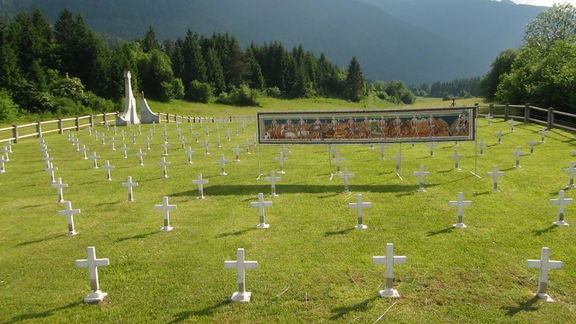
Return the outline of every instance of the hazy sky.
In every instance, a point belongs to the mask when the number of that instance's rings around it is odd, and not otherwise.
[[[576,0],[511,0],[516,3],[544,6],[551,6],[556,2],[560,3],[567,2],[576,5]]]

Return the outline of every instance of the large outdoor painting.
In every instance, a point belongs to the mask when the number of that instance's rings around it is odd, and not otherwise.
[[[258,113],[258,123],[259,143],[264,144],[332,144],[355,143],[390,143],[413,142],[468,141],[475,140],[475,127],[476,107],[405,109],[393,110],[363,111],[313,112],[274,112]]]

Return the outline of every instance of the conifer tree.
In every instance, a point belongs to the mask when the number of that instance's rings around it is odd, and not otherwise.
[[[357,102],[360,100],[364,93],[365,84],[361,69],[358,61],[356,57],[353,57],[349,65],[348,70],[347,77],[345,83],[345,87],[344,92],[346,99]]]

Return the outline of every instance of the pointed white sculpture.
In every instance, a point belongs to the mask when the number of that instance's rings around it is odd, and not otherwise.
[[[144,124],[148,124],[159,123],[160,119],[159,114],[152,112],[145,98],[144,93],[142,90],[141,94],[140,107],[141,119],[141,123]]]
[[[251,292],[246,291],[245,276],[245,269],[255,269],[258,265],[258,261],[245,261],[245,252],[243,248],[237,248],[237,257],[236,261],[224,261],[224,265],[225,269],[236,269],[237,273],[237,277],[238,291],[234,292],[231,298],[232,302],[241,302],[246,303],[250,302]]]
[[[357,194],[357,202],[355,203],[349,203],[349,208],[353,208],[357,210],[357,225],[353,228],[357,229],[364,230],[368,229],[368,226],[363,224],[363,209],[366,208],[372,207],[372,203],[368,202],[363,202],[363,198],[362,194]]]
[[[98,267],[105,267],[110,264],[108,258],[97,259],[96,256],[95,247],[91,246],[87,248],[87,259],[76,260],[75,263],[77,267],[88,268],[91,283],[91,287],[92,291],[84,298],[84,302],[89,303],[94,303],[101,302],[108,294],[100,290],[98,272]]]
[[[273,202],[269,201],[264,201],[263,193],[259,193],[258,196],[258,201],[256,202],[252,202],[250,203],[252,207],[259,208],[259,223],[256,227],[260,229],[266,229],[270,227],[270,225],[265,223],[265,207],[271,207]]]
[[[81,213],[80,209],[72,209],[72,206],[70,201],[64,201],[65,210],[58,211],[58,214],[62,216],[66,216],[67,218],[68,230],[68,235],[73,236],[77,234],[75,230],[74,224],[73,215]]]
[[[170,215],[170,210],[174,210],[178,209],[176,205],[170,205],[168,201],[170,197],[164,196],[163,199],[163,203],[160,205],[155,205],[155,209],[162,211],[163,215],[163,227],[159,230],[164,232],[173,230],[173,226],[172,228],[169,223]]]
[[[393,245],[392,243],[387,243],[386,248],[386,256],[373,256],[373,264],[386,264],[386,285],[384,290],[379,291],[379,295],[384,298],[401,298],[397,290],[393,288],[394,274],[393,270],[394,268],[394,264],[404,264],[408,261],[406,256],[394,256]]]
[[[123,126],[140,123],[137,113],[136,108],[136,101],[133,94],[131,84],[131,75],[130,71],[124,71],[125,89],[125,107],[123,113],[116,115],[116,126]]]
[[[536,268],[540,270],[538,285],[538,289],[535,296],[548,302],[555,302],[547,293],[548,279],[548,274],[549,270],[554,269],[560,269],[564,266],[562,261],[554,261],[550,260],[550,248],[544,246],[541,251],[541,260],[527,260],[528,267],[532,268]]]

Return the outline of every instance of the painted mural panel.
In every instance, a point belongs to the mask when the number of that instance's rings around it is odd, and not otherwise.
[[[390,110],[315,112],[266,112],[258,113],[258,123],[259,143],[264,144],[341,144],[364,143],[436,142],[447,141],[475,141],[475,127],[476,107],[456,107],[448,108],[405,109]]]

